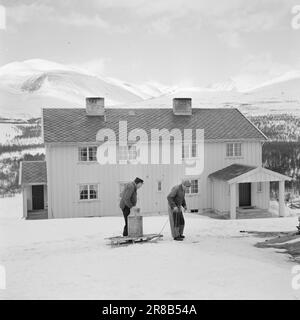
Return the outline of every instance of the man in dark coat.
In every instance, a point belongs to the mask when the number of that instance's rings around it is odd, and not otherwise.
[[[125,185],[124,189],[121,196],[120,205],[121,210],[122,210],[125,221],[125,224],[123,232],[123,236],[127,236],[128,234],[128,217],[130,213],[130,209],[136,205],[137,201],[137,189],[139,189],[142,185],[144,181],[143,180],[139,178],[135,178],[135,180]]]
[[[173,187],[167,198],[169,206],[169,213],[170,225],[173,238],[177,241],[182,241],[184,238],[183,232],[185,223],[182,211],[182,206],[186,211],[187,209],[185,198],[185,192],[187,188],[191,186],[190,181],[185,179],[181,184]]]

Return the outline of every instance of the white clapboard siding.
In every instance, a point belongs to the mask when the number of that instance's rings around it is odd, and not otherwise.
[[[49,213],[49,217],[59,218],[91,216],[120,215],[119,202],[119,182],[124,182],[131,181],[137,176],[143,178],[145,182],[143,186],[138,192],[138,201],[137,206],[141,207],[143,214],[163,213],[167,213],[167,202],[166,197],[172,186],[180,182],[180,179],[183,175],[183,167],[177,164],[176,169],[171,165],[137,165],[127,166],[107,165],[103,166],[96,163],[79,163],[77,159],[78,152],[76,147],[66,146],[59,147],[52,147],[47,149],[48,172],[49,198],[48,203]],[[79,201],[79,185],[84,183],[99,184],[99,200]],[[157,180],[163,181],[163,188],[162,192],[157,192]]]
[[[257,182],[253,182],[252,184],[251,182],[251,203],[252,205],[262,209],[268,209],[269,207],[269,199],[270,187],[270,183],[268,182],[262,182],[262,187],[261,192],[258,192],[257,186],[258,184]]]
[[[219,212],[228,212],[230,208],[230,207],[229,184],[227,182],[223,181],[214,181],[212,184],[213,191],[212,196],[212,208]]]
[[[61,218],[76,217],[99,216],[120,215],[119,202],[119,183],[131,181],[137,176],[142,178],[145,182],[142,188],[138,190],[138,205],[143,214],[167,213],[167,202],[166,197],[173,186],[179,183],[184,176],[184,165],[104,165],[96,163],[78,163],[78,148],[74,146],[62,145],[60,146],[46,146],[47,175],[48,183],[48,212],[49,218]],[[235,163],[245,164],[257,166],[261,164],[261,142],[242,142],[242,157],[236,158],[226,158],[226,143],[222,142],[214,143],[205,143],[204,154],[204,171],[199,177],[199,193],[197,202],[199,210],[212,208],[211,183],[207,177],[210,173]],[[79,185],[83,183],[99,184],[99,200],[79,201]],[[157,191],[157,180],[162,180],[162,192]],[[224,202],[227,209],[227,197]]]
[[[260,142],[255,141],[251,142],[242,142],[242,157],[234,157],[230,158],[226,157],[226,143],[219,142],[217,143],[205,143],[204,152],[204,166],[205,170],[201,176],[200,182],[201,198],[200,196],[201,201],[200,208],[205,209],[212,208],[212,193],[211,195],[212,187],[208,179],[208,175],[216,171],[224,168],[233,164],[241,164],[255,166],[261,166],[262,162],[262,146]],[[225,205],[227,208],[227,201]],[[228,209],[229,207],[229,201],[228,203]]]

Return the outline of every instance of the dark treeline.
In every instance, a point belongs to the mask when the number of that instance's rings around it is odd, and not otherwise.
[[[0,154],[6,153],[10,153],[19,151],[23,151],[23,150],[36,148],[38,147],[42,148],[45,146],[42,144],[37,144],[19,145],[15,144],[11,145],[1,145],[0,143]]]
[[[41,135],[41,126],[39,123],[31,126],[18,125],[18,129],[20,129],[22,133],[20,134],[22,135],[17,135],[16,138],[25,138],[40,137]]]
[[[259,116],[248,117],[268,138],[273,141],[300,141],[300,117],[295,116],[290,114],[271,114],[267,115]]]
[[[300,142],[278,141],[273,141],[267,142],[263,145],[263,166],[267,168],[275,171],[282,174],[287,175],[293,178],[293,181],[286,183],[287,187],[295,190],[300,191]]]

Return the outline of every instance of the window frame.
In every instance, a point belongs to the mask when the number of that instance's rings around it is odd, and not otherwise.
[[[131,161],[136,161],[137,159],[137,148],[135,144],[129,144],[128,147],[128,160]],[[133,155],[134,155],[134,157],[130,157]]]
[[[240,142],[229,142],[227,143],[226,144],[226,151],[225,149],[226,154],[226,158],[241,158],[243,156],[242,147],[242,143]],[[236,152],[239,151],[239,153]]]
[[[98,201],[100,200],[99,195],[99,183],[80,183],[78,188],[79,194],[79,202],[92,201]],[[87,187],[87,198],[81,199],[81,192],[84,190],[80,189],[83,187]],[[94,190],[90,187],[96,187],[96,198],[91,198],[91,191]]]
[[[190,179],[191,182],[191,186],[186,190],[186,195],[192,196],[195,195],[199,195],[200,191],[199,193],[199,185],[200,179],[198,178],[193,178],[195,179]],[[193,181],[197,181],[197,192],[192,192]]]
[[[137,161],[138,154],[136,144],[129,144],[122,146],[123,145],[118,145],[117,152],[117,156],[119,164],[126,164],[129,162],[133,162]]]
[[[78,149],[78,159],[79,163],[95,163],[97,162],[97,149],[98,147],[94,145],[91,145],[87,146],[79,146]],[[83,160],[82,157],[82,152],[85,148],[86,156],[86,160]],[[91,157],[94,160],[90,160]],[[95,152],[94,149],[95,149],[96,149]],[[93,157],[90,156],[93,155]],[[91,148],[92,150],[90,150]]]
[[[182,158],[183,160],[188,159],[195,159],[199,157],[198,153],[199,151],[199,144],[195,143],[197,142],[193,142],[191,143],[187,143],[189,144],[182,143]],[[187,153],[187,157],[186,155]]]

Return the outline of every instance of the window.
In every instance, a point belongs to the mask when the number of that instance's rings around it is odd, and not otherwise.
[[[182,159],[195,158],[197,157],[197,144],[195,143],[191,143],[193,144],[183,144],[182,147]]]
[[[227,144],[226,145],[226,156],[229,157],[237,157],[241,156],[241,143],[229,143]]]
[[[80,188],[80,200],[84,200],[88,199],[88,185],[81,185]]]
[[[157,184],[157,191],[160,192],[162,191],[162,181],[158,181]]]
[[[79,150],[79,161],[83,162],[87,161],[88,162],[93,162],[97,161],[97,146],[93,146],[89,147],[80,147]]]
[[[260,193],[262,192],[262,182],[258,182],[257,185],[257,192]]]
[[[136,160],[137,156],[137,152],[136,147],[135,145],[129,145],[127,146],[119,146],[118,148],[119,160],[123,161],[132,160]]]
[[[191,180],[191,187],[186,190],[186,193],[189,194],[198,194],[199,192],[199,188],[198,184],[199,180],[198,179],[195,179]]]
[[[182,145],[182,157],[183,159],[188,158],[189,158],[189,145]]]
[[[89,195],[90,199],[97,199],[98,195],[98,186],[96,185],[90,185],[89,191]]]
[[[80,185],[79,189],[80,195],[80,200],[94,200],[98,199],[98,185],[96,184],[83,184],[85,185]]]
[[[136,146],[134,145],[129,145],[128,148],[129,160],[136,160],[137,156]]]
[[[97,147],[89,147],[88,149],[88,153],[89,161],[97,161]]]
[[[191,194],[197,194],[198,192],[198,181],[197,179],[195,180],[191,180],[191,184],[190,191],[191,189]]]
[[[231,157],[234,156],[234,146],[233,148],[234,144],[232,143],[228,144],[225,146],[227,147],[226,151],[226,155],[227,157]]]
[[[191,155],[194,159],[197,155],[197,146],[194,142],[191,147],[192,147],[192,153],[191,151],[192,155]]]

